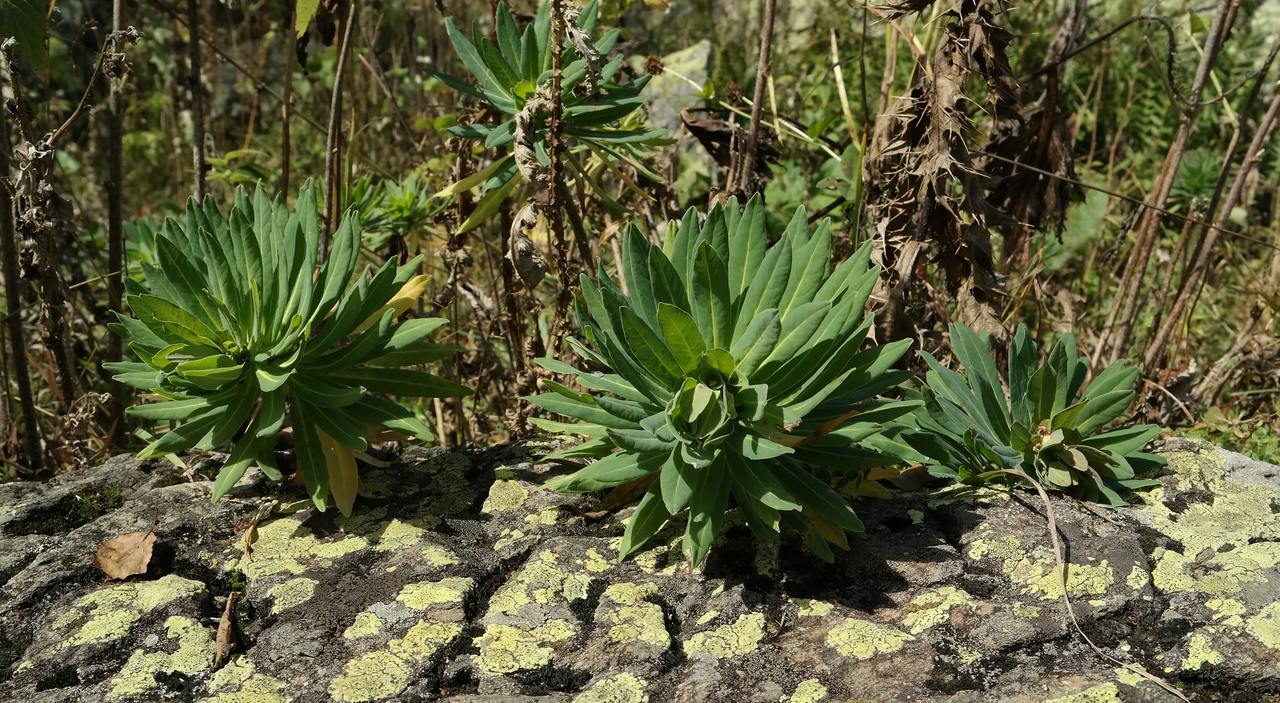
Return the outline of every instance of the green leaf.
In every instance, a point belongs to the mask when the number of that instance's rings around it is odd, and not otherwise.
[[[382,393],[406,397],[438,398],[457,397],[464,397],[471,394],[471,390],[454,382],[447,380],[426,372],[400,369],[366,368],[359,367],[332,372],[331,380],[359,385],[374,393]]]
[[[479,81],[482,89],[493,97],[505,98],[508,104],[514,104],[514,97],[506,89],[493,70],[486,64],[476,46],[456,27],[451,18],[446,18],[445,26],[447,35],[460,59],[466,67]]]
[[[698,471],[689,504],[690,513],[684,540],[684,551],[691,564],[696,567],[703,562],[723,524],[729,493],[729,475],[724,463],[720,461]]]
[[[18,42],[18,51],[37,71],[43,73],[48,68],[49,58],[45,43],[48,32],[47,19],[48,4],[46,0],[0,0],[0,31],[0,38],[11,36]]]
[[[660,453],[650,453],[640,454],[624,451],[598,460],[570,475],[552,481],[547,485],[554,490],[573,493],[598,491],[642,478],[660,469],[668,455]]]
[[[697,324],[689,314],[678,308],[667,303],[659,303],[657,311],[657,317],[664,338],[680,369],[681,375],[688,375],[697,368],[706,349],[706,344]]]
[[[676,384],[684,375],[680,364],[666,345],[631,308],[622,307],[619,312],[622,329],[629,348],[644,369],[655,377],[672,385]]]
[[[741,442],[738,448],[742,455],[749,463],[755,461],[765,461],[793,453],[794,451],[791,447],[787,447],[762,436],[746,433],[741,436]]]
[[[838,494],[827,485],[804,471],[788,465],[776,464],[773,469],[775,474],[785,487],[804,507],[804,511],[811,511],[823,519],[851,532],[860,533],[864,531],[864,526],[853,511]]]
[[[686,464],[673,454],[666,461],[662,466],[659,481],[664,505],[668,514],[675,515],[687,507],[694,490],[694,486],[700,472],[705,471]]]
[[[696,251],[690,276],[691,308],[699,329],[709,331],[708,339],[710,347],[728,347],[732,340],[732,302],[729,292],[727,275],[723,261],[709,244],[703,243]]]
[[[642,498],[627,524],[619,548],[619,556],[624,559],[639,549],[661,529],[671,517],[665,508],[657,486],[653,486]]]
[[[173,421],[186,419],[196,414],[200,414],[212,406],[208,397],[196,397],[132,406],[127,411],[128,415],[146,420],[159,421]]]

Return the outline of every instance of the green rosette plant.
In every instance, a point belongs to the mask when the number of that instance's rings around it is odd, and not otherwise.
[[[577,306],[584,341],[570,340],[573,350],[589,364],[583,371],[557,360],[540,360],[547,369],[574,377],[585,393],[548,381],[549,392],[530,399],[536,406],[579,422],[536,421],[542,428],[585,437],[587,441],[557,456],[593,458],[592,463],[552,484],[561,491],[590,492],[628,484],[645,492],[626,527],[620,551],[624,557],[634,552],[677,515],[687,512],[683,546],[691,564],[701,564],[722,526],[731,500],[759,538],[777,539],[784,525],[797,529],[815,553],[830,560],[830,544],[847,547],[845,533],[862,531],[861,522],[831,481],[863,481],[870,469],[894,463],[894,457],[858,445],[916,404],[876,398],[909,377],[890,368],[909,348],[909,340],[878,346],[865,344],[871,324],[863,309],[879,272],[869,264],[869,245],[832,270],[830,223],[810,227],[801,208],[772,246],[759,197],[740,208],[735,200],[713,208],[702,223],[691,209],[679,224],[670,223],[662,248],[652,245],[634,224],[626,232],[620,268],[626,292],[604,272],[597,283],[584,276]]]
[[[448,195],[482,185],[486,194],[477,205],[476,212],[462,227],[474,226],[490,214],[515,190],[522,169],[549,167],[547,114],[552,73],[552,55],[550,3],[541,3],[534,21],[520,30],[505,3],[499,2],[495,11],[497,43],[482,34],[474,23],[470,38],[448,18],[445,27],[459,60],[471,75],[473,83],[440,73],[432,74],[451,88],[477,99],[490,108],[489,115],[471,123],[453,125],[448,131],[458,137],[482,141],[486,149],[503,149],[506,154],[472,176],[454,184],[436,195]],[[567,35],[563,44],[561,89],[562,123],[566,164],[592,188],[599,190],[583,158],[595,156],[607,163],[624,162],[648,179],[661,180],[641,162],[656,146],[671,142],[667,131],[649,126],[641,109],[646,99],[641,93],[650,76],[624,82],[619,72],[624,56],[606,60],[616,45],[621,32],[609,28],[597,41],[598,5],[594,0],[567,17]],[[522,157],[527,162],[518,169]]]
[[[971,484],[1034,481],[1045,489],[1111,505],[1125,505],[1122,492],[1158,484],[1136,476],[1163,466],[1163,458],[1141,451],[1161,430],[1154,424],[1099,431],[1123,415],[1134,400],[1138,370],[1121,363],[1110,365],[1085,386],[1088,362],[1079,355],[1073,334],[1062,334],[1043,363],[1039,363],[1038,348],[1024,325],[1019,327],[1012,340],[1007,365],[1007,391],[1002,384],[985,336],[959,324],[950,326],[952,350],[963,371],[952,371],[927,352],[921,354],[929,368],[921,394],[924,406],[907,421],[915,426],[899,438],[912,448],[905,457],[927,465],[932,474]]]
[[[309,182],[302,189],[293,212],[279,199],[271,201],[260,187],[252,198],[238,188],[230,214],[224,216],[212,200],[190,201],[184,219],[167,221],[154,237],[156,265],[142,264],[142,281],[125,278],[126,302],[134,316],[119,314],[113,327],[140,361],[107,364],[117,381],[148,392],[156,401],[130,407],[130,416],[168,423],[170,428],[140,452],[142,458],[189,450],[229,447],[230,456],[214,482],[214,500],[225,494],[253,464],[275,480],[282,477],[273,452],[283,428],[291,427],[298,472],[316,506],[324,510],[330,498],[345,515],[350,513],[359,485],[355,456],[383,429],[431,441],[431,431],[413,412],[385,396],[428,398],[467,395],[468,389],[416,368],[454,353],[454,348],[428,342],[427,336],[447,321],[436,318],[400,320],[423,293],[430,278],[415,274],[419,259],[399,267],[392,262],[354,277],[361,232],[359,219],[349,212],[334,232],[329,255],[319,262],[321,233],[315,189]]]

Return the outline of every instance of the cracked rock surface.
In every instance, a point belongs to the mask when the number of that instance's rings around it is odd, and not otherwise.
[[[828,566],[787,540],[773,549],[757,545],[735,519],[700,573],[690,574],[680,555],[680,532],[670,528],[639,556],[619,564],[616,548],[628,510],[601,515],[598,496],[563,496],[540,487],[567,468],[537,463],[541,444],[511,445],[473,453],[408,448],[385,469],[364,469],[364,492],[351,519],[313,511],[300,493],[248,479],[220,504],[209,504],[211,486],[162,461],[141,462],[125,457],[45,483],[0,484],[0,701],[48,702],[181,701],[212,703],[447,701],[454,703],[543,703],[944,701],[1093,703],[1178,700],[1135,669],[1174,685],[1192,700],[1280,701],[1280,469],[1202,444],[1170,439],[1159,449],[1170,463],[1161,485],[1117,512],[1056,499],[1054,512],[1069,549],[1068,591],[1082,627],[1114,662],[1092,651],[1069,624],[1041,505],[1033,494],[948,489],[856,501],[868,531]],[[158,541],[147,575],[108,583],[92,559],[103,539],[153,528]],[[214,667],[218,625],[226,595],[241,590],[228,659]],[[260,504],[280,501],[259,523],[250,549],[244,534]]]

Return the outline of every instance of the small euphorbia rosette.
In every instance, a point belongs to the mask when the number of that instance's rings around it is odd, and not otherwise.
[[[919,394],[923,404],[920,411],[902,421],[903,428],[881,446],[908,460],[926,464],[932,474],[971,484],[1034,481],[1043,488],[1110,505],[1125,505],[1124,492],[1158,484],[1154,479],[1138,477],[1163,465],[1163,458],[1141,451],[1161,431],[1154,425],[1140,425],[1099,432],[1104,427],[1122,417],[1133,402],[1138,371],[1121,363],[1111,364],[1086,385],[1088,362],[1078,354],[1074,336],[1062,334],[1043,364],[1025,326],[1020,326],[1011,343],[1007,369],[1007,391],[999,376],[985,336],[958,324],[950,328],[952,349],[962,371],[948,369],[930,354],[922,354],[930,370]]]
[[[860,444],[918,402],[882,399],[909,375],[890,368],[910,346],[908,340],[880,346],[866,343],[871,321],[863,310],[879,271],[870,265],[867,246],[832,270],[830,227],[825,221],[811,228],[801,209],[771,246],[760,199],[755,198],[743,208],[734,200],[712,209],[702,221],[691,209],[679,224],[672,223],[660,248],[634,226],[627,230],[620,268],[627,292],[604,273],[597,282],[584,277],[577,303],[582,339],[568,342],[590,370],[582,370],[553,359],[539,360],[546,369],[575,378],[583,393],[551,381],[531,402],[547,411],[579,420],[574,424],[536,417],[541,428],[585,438],[584,442],[555,456],[592,459],[592,463],[552,484],[562,491],[586,492],[627,485],[644,494],[628,522],[620,550],[623,557],[635,551],[677,515],[685,515],[684,551],[694,565],[702,562],[722,528],[726,511],[734,505],[758,538],[776,540],[785,527],[796,530],[816,554],[831,559],[830,544],[847,547],[845,533],[862,531],[861,523],[834,484],[857,487],[871,469],[895,463],[895,458]]]

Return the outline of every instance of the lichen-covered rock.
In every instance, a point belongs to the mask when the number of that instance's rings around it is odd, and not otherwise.
[[[1170,460],[1166,477],[1129,509],[1105,510],[1058,498],[1052,508],[1070,555],[1065,586],[1049,543],[1043,507],[1034,494],[955,489],[907,494],[857,505],[868,531],[832,564],[822,564],[791,544],[759,546],[735,518],[701,573],[690,573],[680,556],[678,528],[659,535],[633,560],[617,562],[625,512],[601,512],[597,497],[556,495],[541,486],[562,467],[536,463],[539,444],[500,447],[480,454],[410,449],[386,469],[365,469],[363,495],[351,519],[313,511],[304,497],[249,478],[222,503],[209,504],[210,485],[167,463],[121,459],[44,484],[0,484],[0,701],[272,703],[416,701],[463,703],[565,703],[937,701],[1097,703],[1177,700],[1153,678],[1195,700],[1280,701],[1280,469],[1199,444],[1172,439],[1159,450]],[[91,561],[94,549],[105,537],[154,528],[158,545],[147,575],[124,582],[107,582]],[[240,591],[226,660],[214,665],[220,618],[229,592]],[[1093,652],[1069,623],[1063,596],[1069,596],[1081,625],[1106,656]],[[252,517],[275,500],[249,535]]]

